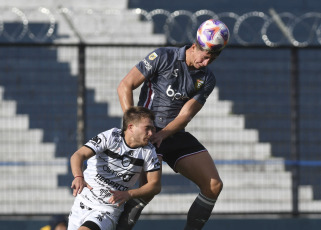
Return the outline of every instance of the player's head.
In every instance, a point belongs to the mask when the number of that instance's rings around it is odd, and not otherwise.
[[[199,27],[197,31],[195,45],[196,43],[197,48],[202,51],[206,51],[209,53],[215,55],[213,56],[218,56],[225,47],[227,44],[229,40],[229,31],[227,26],[222,22],[218,20],[213,19],[209,19],[209,20],[203,22]]]
[[[188,66],[197,69],[199,69],[209,65],[211,63],[219,56],[221,52],[227,44],[229,37],[229,31],[225,24],[218,20],[211,19],[202,23],[199,27],[197,31],[196,40],[192,46],[186,57],[186,62]]]
[[[150,110],[144,107],[138,106],[134,106],[126,110],[123,117],[123,130],[125,134],[125,136],[128,135],[132,145],[132,146],[129,147],[135,147],[147,145],[149,140],[153,133],[155,128],[153,123],[155,118],[155,117],[154,113]]]

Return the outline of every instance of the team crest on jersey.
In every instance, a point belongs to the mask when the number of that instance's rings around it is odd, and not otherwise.
[[[199,90],[202,86],[204,83],[204,81],[199,79],[197,79],[195,85],[196,90]]]
[[[148,60],[153,60],[159,56],[154,52],[151,54],[150,54],[148,58],[150,59]]]
[[[128,167],[130,165],[131,161],[132,160],[128,157],[124,156],[122,159],[122,164],[124,167]]]

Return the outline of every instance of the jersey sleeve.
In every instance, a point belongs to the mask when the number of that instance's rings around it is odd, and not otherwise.
[[[204,105],[208,97],[212,92],[216,84],[216,79],[213,73],[209,71],[208,70],[207,77],[204,82],[202,87],[200,87],[200,88],[193,98],[203,105]]]
[[[149,149],[148,154],[146,154],[144,166],[144,171],[146,172],[150,172],[160,170],[160,163],[159,161],[154,147],[153,147]]]
[[[85,146],[91,149],[96,153],[94,154],[98,154],[105,151],[109,147],[110,139],[112,135],[110,134],[113,132],[113,128],[112,130],[108,130],[98,134],[98,135],[94,137],[85,144]]]
[[[136,65],[137,69],[144,75],[146,79],[149,79],[157,73],[157,70],[160,63],[161,55],[161,51],[160,49],[156,49],[150,53],[142,60]]]

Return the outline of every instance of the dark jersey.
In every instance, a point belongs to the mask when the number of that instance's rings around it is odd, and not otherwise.
[[[141,89],[138,105],[146,107],[152,110],[155,114],[155,126],[163,128],[175,118],[179,113],[181,109],[187,101],[193,98],[203,105],[205,103],[207,98],[214,88],[216,82],[214,74],[206,67],[196,70],[189,70],[185,61],[186,57],[185,52],[190,47],[185,46],[180,48],[174,47],[165,47],[157,49],[152,52],[136,65],[139,71],[145,76],[146,80]]]

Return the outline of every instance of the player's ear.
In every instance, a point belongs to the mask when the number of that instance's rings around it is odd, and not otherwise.
[[[132,132],[134,124],[130,123],[129,123],[127,127],[127,131],[128,129],[131,133]]]
[[[191,47],[194,52],[197,48],[196,44],[194,42]]]

